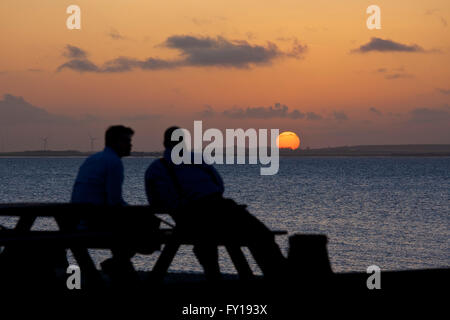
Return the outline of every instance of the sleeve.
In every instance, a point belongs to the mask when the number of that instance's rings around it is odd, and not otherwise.
[[[164,175],[165,168],[154,163],[147,170],[145,176],[145,188],[147,197],[149,204],[157,210],[171,211],[176,209],[179,201],[179,197],[175,188],[172,182],[166,173]]]
[[[224,184],[223,180],[220,175],[214,167],[215,166],[210,165],[206,165],[207,169],[210,173],[213,178],[214,178],[215,182],[219,188],[221,194],[222,193],[224,192]]]
[[[116,161],[108,163],[106,178],[106,191],[107,201],[106,201],[108,205],[128,205],[123,199],[122,194],[122,187],[124,179],[124,170],[123,165],[121,161]]]

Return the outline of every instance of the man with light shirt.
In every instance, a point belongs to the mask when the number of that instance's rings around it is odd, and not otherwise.
[[[90,204],[101,206],[125,206],[127,205],[122,196],[122,187],[124,179],[124,168],[121,158],[130,155],[132,145],[131,141],[134,131],[130,128],[120,125],[116,125],[108,128],[105,134],[105,147],[103,151],[94,154],[88,157],[80,167],[73,189],[71,200],[72,203]],[[134,269],[130,260],[136,252],[131,249],[112,249],[113,258],[105,260],[101,265],[104,271],[111,275],[115,274],[121,277],[127,274],[134,274]],[[94,211],[92,219],[80,220],[76,228],[79,230],[87,230],[91,229],[95,230],[112,227],[116,229],[115,221],[98,220]],[[124,221],[122,225],[130,225],[128,221]]]
[[[81,166],[78,173],[73,189],[71,203],[86,203],[98,205],[127,205],[123,199],[122,194],[122,186],[124,179],[124,169],[121,158],[130,155],[132,145],[131,141],[134,131],[130,128],[119,125],[115,126],[111,126],[105,133],[105,147],[103,151],[94,154],[87,158]]]

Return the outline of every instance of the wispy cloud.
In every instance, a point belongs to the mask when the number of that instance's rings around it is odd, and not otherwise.
[[[441,93],[446,95],[450,95],[450,89],[448,89],[436,88],[437,91]]]
[[[26,101],[23,97],[10,94],[4,94],[3,100],[0,100],[0,124],[9,126],[13,126],[23,124],[31,125],[40,124],[52,124],[56,123],[61,125],[66,124],[72,124],[74,123],[73,119],[63,116],[52,114],[43,109],[33,105]]]
[[[216,115],[216,113],[213,109],[211,105],[205,105],[203,110],[197,113],[196,112],[196,116],[198,116],[202,118],[207,118],[212,117]]]
[[[245,40],[229,40],[223,37],[219,36],[215,38],[211,37],[200,37],[184,35],[175,35],[166,39],[162,46],[179,51],[180,53],[180,59],[168,60],[150,57],[144,60],[128,57],[120,57],[107,61],[100,66],[87,59],[87,55],[85,51],[75,46],[67,45],[63,55],[71,59],[57,68],[58,72],[64,69],[69,69],[81,72],[97,72],[101,73],[118,72],[126,72],[134,69],[151,70],[172,69],[186,66],[203,67],[248,68],[258,65],[267,65],[272,63],[275,59],[282,58],[294,58],[299,59],[303,57],[307,50],[307,46],[298,42],[295,43],[291,51],[283,51],[278,48],[276,44],[269,42],[265,46],[251,44]]]
[[[113,39],[116,40],[125,40],[128,38],[119,33],[116,29],[112,28],[108,33],[108,36]]]
[[[406,73],[392,73],[394,74],[389,74],[385,75],[385,79],[389,80],[402,79],[414,78],[414,75]]]
[[[137,122],[143,122],[151,120],[155,120],[161,118],[162,116],[158,114],[139,114],[135,115],[129,115],[120,117],[121,122],[122,121]]]
[[[333,116],[335,120],[342,121],[347,120],[349,119],[347,115],[342,111],[333,111]]]
[[[377,73],[383,74],[385,79],[390,80],[406,78],[413,78],[414,76],[415,75],[406,72],[403,66],[402,67],[390,69],[386,68],[380,68],[374,71]]]
[[[262,119],[279,118],[302,119],[306,115],[298,110],[289,111],[289,107],[285,105],[281,105],[280,103],[275,103],[274,106],[264,107],[256,107],[238,108],[234,108],[230,110],[224,110],[223,115],[229,118],[247,118]]]
[[[23,97],[10,94],[4,94],[2,101],[0,98],[0,125],[12,126],[27,125],[44,125],[67,126],[77,127],[79,125],[104,123],[107,120],[116,121],[116,120],[139,123],[145,121],[151,121],[159,119],[164,116],[158,114],[129,114],[121,116],[116,116],[104,119],[95,115],[71,116],[60,115],[49,112],[43,108],[32,104],[24,99]]]
[[[450,121],[450,112],[444,109],[422,108],[417,108],[410,111],[410,119],[412,122],[421,123],[446,122]]]
[[[382,116],[382,112],[374,107],[370,107],[369,110],[370,112],[378,116]]]
[[[67,44],[65,48],[63,54],[64,57],[77,59],[86,58],[87,56],[87,52],[78,47]]]
[[[57,71],[60,71],[64,69],[70,69],[75,70],[81,73],[84,72],[100,72],[100,68],[90,61],[86,59],[73,59],[61,65],[57,68]]]
[[[448,25],[447,21],[443,16],[438,13],[441,12],[437,9],[433,9],[431,10],[427,10],[425,13],[425,15],[433,16],[437,18],[439,20],[443,27],[447,27]]]
[[[376,38],[378,37],[374,37],[367,43],[362,45],[358,48],[351,51],[351,52],[356,53],[380,52],[425,52],[425,50],[420,46],[416,44],[407,45],[401,43],[386,39]]]
[[[216,116],[224,116],[233,119],[271,119],[276,118],[295,119],[318,120],[324,119],[322,116],[313,112],[302,112],[296,109],[290,110],[288,106],[280,103],[276,103],[272,106],[264,107],[265,106],[257,107],[249,107],[245,108],[235,107],[219,112],[215,111],[210,105],[205,105],[203,110],[196,113],[196,116],[206,118]]]
[[[306,119],[309,120],[321,120],[324,118],[321,115],[317,114],[314,112],[307,112],[306,115]]]

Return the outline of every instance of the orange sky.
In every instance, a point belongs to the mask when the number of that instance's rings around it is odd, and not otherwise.
[[[348,144],[424,143],[450,143],[450,26],[450,4],[448,0],[368,1],[355,0],[277,1],[158,1],[133,0],[59,1],[3,0],[0,4],[0,95],[10,94],[52,114],[78,118],[92,116],[102,120],[83,123],[82,130],[100,136],[108,122],[124,122],[137,128],[136,147],[142,150],[160,149],[159,139],[148,139],[153,135],[160,135],[164,127],[176,123],[189,128],[195,119],[203,118],[207,127],[231,128],[240,127],[277,128],[296,132],[302,138],[302,146],[315,147]],[[276,45],[277,56],[261,64],[251,62],[245,65],[209,66],[201,63],[157,70],[146,70],[136,67],[126,72],[79,72],[71,68],[56,69],[72,59],[63,55],[68,44],[87,52],[84,58],[99,68],[106,62],[123,56],[141,62],[151,57],[167,61],[201,57],[210,52],[197,51],[193,53],[167,45],[167,40],[174,36],[217,40],[219,36],[235,49],[258,47],[268,51],[271,43]],[[9,125],[5,119],[0,132],[8,140],[7,150],[15,150],[40,147],[35,135],[54,135],[54,149],[87,148],[85,133],[78,135],[76,128],[66,128],[56,123],[52,126],[21,124]],[[267,113],[263,116],[225,116],[224,111],[275,107],[275,102],[288,107],[288,114],[283,116]],[[374,49],[365,53],[351,52],[370,42],[372,38],[388,39],[399,46],[411,48],[416,44],[421,50],[406,51]],[[381,30],[367,30],[365,9],[373,3],[381,7]],[[67,30],[66,25],[66,7],[76,3],[81,9],[81,30]],[[289,56],[295,46],[300,44],[304,49],[296,58]],[[296,109],[305,116],[288,116]],[[206,110],[213,111],[213,116],[199,115]],[[313,113],[321,119],[309,119],[307,113]],[[23,137],[15,139],[19,126]]]

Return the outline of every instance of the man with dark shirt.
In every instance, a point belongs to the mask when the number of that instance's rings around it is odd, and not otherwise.
[[[248,240],[250,250],[265,276],[277,277],[285,263],[285,259],[276,243],[270,230],[260,221],[246,210],[244,206],[236,204],[233,200],[223,198],[224,186],[222,179],[214,167],[203,162],[199,164],[174,164],[171,158],[172,149],[180,142],[172,140],[172,134],[179,127],[169,127],[164,134],[164,145],[165,149],[163,158],[155,160],[147,169],[145,177],[146,192],[150,205],[154,208],[167,211],[171,214],[179,228],[202,239],[201,244],[194,245],[194,253],[204,269],[206,277],[210,279],[220,279],[220,271],[218,260],[217,246],[210,243],[211,239],[237,236]]]

